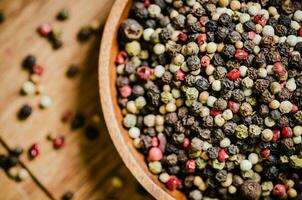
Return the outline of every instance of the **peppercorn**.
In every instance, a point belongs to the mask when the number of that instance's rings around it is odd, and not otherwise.
[[[68,191],[64,193],[61,199],[64,200],[72,200],[74,196],[74,193],[70,191]]]
[[[85,27],[82,27],[79,31],[77,35],[78,40],[81,42],[87,41],[91,36],[93,32],[93,31],[92,27],[88,26],[83,26]]]
[[[80,128],[84,125],[85,121],[85,120],[84,116],[80,113],[76,113],[71,123],[71,127],[72,129],[76,129]]]
[[[69,17],[69,10],[66,8],[62,8],[64,9],[60,10],[56,17],[58,20],[63,21],[68,19]]]
[[[30,105],[26,104],[22,106],[18,113],[18,118],[21,120],[27,119],[31,114],[32,112],[32,107]]]

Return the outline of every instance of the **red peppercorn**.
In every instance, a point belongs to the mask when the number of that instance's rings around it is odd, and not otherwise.
[[[144,3],[144,7],[146,7],[146,8],[150,6],[150,4],[151,4],[149,0],[145,0]]]
[[[152,147],[157,147],[158,145],[158,138],[156,137],[152,137],[151,144]]]
[[[175,80],[178,81],[183,81],[185,78],[185,73],[181,70],[177,70],[175,74]]]
[[[33,69],[33,73],[38,75],[42,75],[44,72],[44,67],[41,65],[38,64],[34,66]]]
[[[187,39],[187,35],[184,33],[180,32],[178,36],[179,40],[184,43],[186,43]]]
[[[59,149],[63,147],[64,147],[65,143],[65,138],[62,136],[58,136],[60,137],[56,137],[53,141],[53,146],[55,149]]]
[[[185,149],[189,148],[190,144],[190,142],[189,138],[184,138],[183,145],[183,146]]]
[[[255,14],[254,21],[256,24],[260,24],[261,26],[265,26],[267,22],[267,19],[262,15],[258,15],[260,14],[256,15]]]
[[[292,108],[291,112],[294,113],[295,113],[299,110],[298,109],[297,105],[293,104],[292,103]]]
[[[260,154],[261,154],[262,158],[266,158],[270,156],[270,149],[266,148],[267,149],[263,149]]]
[[[163,155],[161,150],[157,147],[152,147],[149,151],[149,160],[152,161],[158,161],[162,159]]]
[[[239,50],[236,50],[235,54],[235,58],[239,60],[246,60],[248,57],[248,53],[245,51],[241,49],[237,49]]]
[[[128,60],[128,56],[126,52],[124,51],[123,51],[119,52],[120,53],[116,56],[115,63],[118,64],[123,64]]]
[[[225,151],[224,149],[221,149],[218,154],[218,159],[220,162],[224,162],[225,160],[229,158],[229,156]]]
[[[278,141],[280,137],[280,131],[278,130],[273,130],[273,137],[272,141],[275,143],[278,142]]]
[[[302,28],[300,28],[299,32],[299,36],[302,37]]]
[[[51,25],[47,23],[44,23],[40,25],[38,31],[39,29],[39,33],[43,36],[47,37],[52,31],[52,27]]]
[[[283,197],[285,195],[286,191],[286,189],[284,185],[282,184],[276,184],[273,189],[272,193],[277,196],[279,197]]]
[[[218,110],[214,109],[212,109],[211,108],[210,115],[214,117],[221,114],[222,112]]]
[[[209,66],[210,62],[210,57],[206,55],[204,56],[202,56],[200,60],[200,62],[201,66],[205,68]]]
[[[199,34],[197,37],[197,42],[200,44],[202,44],[206,42],[206,34]]]
[[[189,173],[194,173],[196,168],[196,161],[194,160],[189,160],[187,161],[185,166]]]
[[[228,74],[228,79],[233,81],[237,80],[240,76],[240,70],[238,69],[235,69],[231,70]]]
[[[148,66],[144,66],[138,69],[138,74],[140,78],[145,80],[149,80],[152,74],[153,74],[153,70],[149,67]]]
[[[248,33],[248,37],[251,41],[252,40],[255,38],[256,34],[254,31],[249,31]]]
[[[63,113],[61,118],[62,122],[70,122],[71,121],[73,116],[71,111],[68,110]]]
[[[281,62],[278,62],[273,65],[273,70],[277,75],[282,77],[286,75],[286,71],[287,72],[285,68]]]
[[[36,143],[34,143],[29,149],[28,153],[29,153],[30,158],[34,159],[35,158],[39,155],[39,145]]]
[[[284,127],[282,128],[281,129],[281,134],[282,136],[287,138],[291,138],[293,135],[292,129],[289,127]]]
[[[228,108],[232,110],[231,111],[234,113],[237,113],[239,111],[240,105],[240,104],[233,101],[228,101]]]
[[[120,92],[122,97],[126,98],[130,96],[132,92],[132,88],[128,85],[126,85],[120,88]]]
[[[180,187],[181,183],[181,181],[175,176],[171,176],[167,182],[166,184],[168,189],[173,191],[174,190]]]

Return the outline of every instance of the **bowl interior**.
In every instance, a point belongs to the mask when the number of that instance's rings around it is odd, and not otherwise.
[[[103,35],[99,60],[99,81],[101,102],[105,120],[108,129],[115,146],[126,165],[139,182],[143,185],[148,192],[152,194],[155,198],[168,200],[171,199],[186,199],[182,192],[176,191],[171,191],[165,188],[165,186],[159,181],[157,177],[149,172],[143,155],[137,151],[133,145],[133,140],[129,137],[126,129],[122,125],[123,117],[119,105],[118,107],[117,97],[118,93],[115,85],[116,77],[116,72],[115,57],[119,51],[117,33],[121,22],[127,18],[133,0],[116,0],[114,5],[107,20]]]

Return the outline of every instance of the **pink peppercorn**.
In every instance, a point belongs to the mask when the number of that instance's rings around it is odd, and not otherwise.
[[[302,28],[300,28],[299,32],[299,36],[302,37]]]
[[[185,73],[181,70],[177,70],[175,74],[175,80],[178,81],[183,81],[185,78]]]
[[[267,22],[267,19],[262,15],[258,15],[260,14],[254,16],[254,21],[256,24],[260,24],[261,26],[265,26]]]
[[[149,151],[149,160],[152,161],[158,161],[162,159],[163,155],[161,150],[157,147],[152,147]]]
[[[232,110],[231,111],[234,113],[237,113],[239,111],[240,105],[241,104],[232,101],[228,101],[228,108]]]
[[[236,50],[235,54],[235,58],[239,60],[246,60],[248,57],[248,53],[245,51],[241,49],[237,49],[239,50]]]
[[[221,149],[218,154],[218,159],[220,162],[224,162],[225,160],[229,158],[229,156],[225,151],[224,149]]]
[[[286,189],[284,185],[282,184],[276,184],[273,189],[272,192],[273,194],[279,197],[283,197],[285,195],[286,191]]]
[[[199,22],[202,26],[206,26],[204,25],[209,21],[208,17],[203,16],[199,18]]]
[[[196,161],[194,160],[189,160],[187,161],[185,166],[189,173],[194,173],[196,168]]]
[[[286,75],[286,71],[287,72],[285,68],[281,62],[278,62],[273,65],[273,70],[277,75],[282,77]]]
[[[120,92],[122,97],[126,98],[130,96],[132,92],[132,88],[128,85],[126,85],[120,88]]]
[[[281,128],[281,135],[286,138],[291,138],[293,135],[292,129],[289,127],[285,127]]]
[[[294,113],[295,113],[299,110],[298,109],[297,105],[293,104],[292,103],[292,108],[291,112]]]
[[[187,35],[184,33],[180,32],[178,36],[179,40],[184,43],[187,41]]]
[[[65,138],[62,136],[58,136],[60,137],[56,137],[53,141],[53,146],[55,149],[59,149],[63,147],[64,147],[65,143]]]
[[[167,182],[166,185],[167,183],[167,187],[168,189],[173,191],[174,190],[180,187],[181,183],[181,181],[175,176],[171,176]]]
[[[153,74],[153,70],[149,67],[148,66],[144,66],[138,69],[138,73],[139,77],[145,80],[149,80],[152,74]]]
[[[205,68],[209,66],[210,62],[210,57],[205,55],[206,56],[202,56],[200,60],[200,62],[201,66]]]
[[[248,33],[248,37],[251,41],[252,40],[255,38],[256,34],[254,31],[249,31]]]
[[[200,44],[202,44],[206,42],[206,34],[199,34],[197,37],[197,42]]]
[[[33,73],[38,75],[42,75],[44,72],[44,67],[41,65],[38,64],[34,66],[33,69]]]
[[[270,156],[270,149],[266,148],[267,149],[263,149],[260,153],[262,158],[266,158]]]
[[[273,130],[273,137],[272,141],[275,143],[278,142],[278,141],[280,137],[280,131],[278,130]]]
[[[29,149],[28,153],[29,153],[30,158],[34,159],[35,158],[39,155],[39,145],[36,143],[34,143]]]
[[[115,63],[118,64],[123,64],[128,60],[128,56],[126,52],[124,51],[123,51],[119,52],[120,53],[116,56]]]
[[[52,31],[52,29],[51,25],[47,23],[44,23],[40,25],[39,28],[39,33],[43,36],[47,37]]]
[[[158,138],[156,137],[152,137],[151,144],[152,147],[157,147],[158,145]]]
[[[228,79],[233,81],[237,80],[240,76],[240,70],[236,69],[231,70],[228,74]]]
[[[189,138],[184,138],[183,145],[183,146],[185,149],[189,148],[190,144],[190,142]]]
[[[218,110],[214,109],[212,109],[211,108],[210,115],[214,117],[221,114],[222,112]]]

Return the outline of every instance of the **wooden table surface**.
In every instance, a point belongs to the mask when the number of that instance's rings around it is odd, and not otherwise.
[[[101,113],[99,102],[97,72],[99,44],[101,33],[96,37],[90,38],[88,42],[82,43],[77,42],[76,35],[80,28],[96,20],[103,25],[107,17],[114,0],[0,0],[0,9],[6,13],[6,21],[0,25],[0,139],[0,155],[20,144],[26,151],[33,143],[38,143],[41,148],[41,153],[36,159],[30,160],[25,152],[20,159],[23,166],[30,172],[31,176],[23,182],[16,182],[8,177],[4,171],[0,168],[0,200],[35,200],[60,199],[63,193],[67,191],[73,191],[76,199],[82,200],[121,199],[153,199],[142,190],[137,182],[123,164],[110,139],[103,118],[99,124],[100,134],[98,139],[91,141],[86,138],[82,130],[72,131],[69,125],[62,123],[60,119],[62,114],[66,110],[83,113],[86,117],[86,125],[92,123],[90,117],[94,114]],[[23,83],[29,78],[29,74],[21,66],[22,59],[28,54],[36,55],[38,63],[45,65],[45,72],[40,80],[45,89],[44,93],[53,99],[53,105],[47,109],[40,109],[38,103],[40,95],[20,96],[20,89]],[[37,34],[36,29],[42,22],[47,22],[58,28],[62,29],[62,40],[64,44],[61,49],[54,51],[48,42]],[[64,135],[66,139],[66,145],[62,149],[54,150],[51,142],[45,138],[51,132],[55,135]],[[26,121],[18,121],[16,114],[21,106],[26,103],[33,106],[33,113]],[[73,79],[67,79],[65,75],[67,69],[70,64],[80,65],[80,74]],[[63,22],[58,21],[54,18],[61,8],[69,8],[71,18]],[[117,188],[112,183],[112,177],[119,177],[123,182],[123,187]]]

